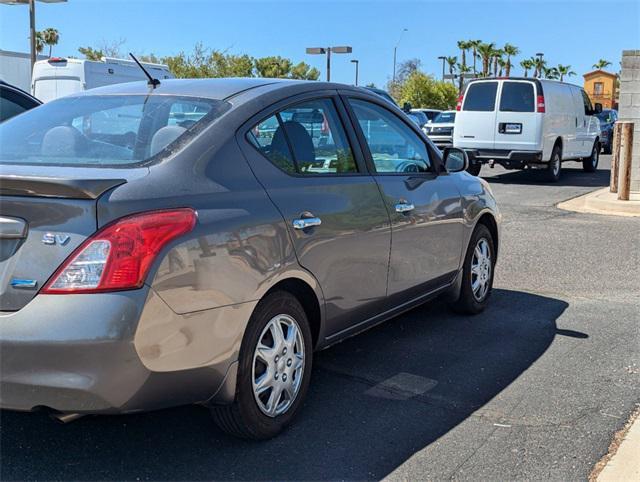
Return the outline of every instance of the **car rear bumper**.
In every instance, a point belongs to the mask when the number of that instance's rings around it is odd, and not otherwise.
[[[543,162],[543,155],[542,151],[509,150],[493,149],[465,149],[471,163],[487,163],[494,162],[508,168],[514,169],[521,168],[528,164],[538,164]]]
[[[163,321],[178,318],[149,287],[138,290],[113,293],[73,295],[38,295],[20,311],[0,314],[0,408],[28,411],[38,408],[47,408],[62,412],[87,413],[112,413],[131,412],[206,401],[227,402],[232,400],[235,381],[236,344],[222,339],[217,353],[209,353],[208,363],[192,364],[185,369],[171,363],[172,352],[157,343],[147,343],[151,338],[140,334],[138,329],[146,318],[160,321],[155,331],[163,331]],[[170,339],[174,352],[181,352],[180,343]],[[228,373],[233,387],[226,389],[224,382]]]

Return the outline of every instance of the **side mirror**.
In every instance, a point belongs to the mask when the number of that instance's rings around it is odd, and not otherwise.
[[[594,108],[595,113],[598,114],[602,112],[603,108],[603,107],[601,103],[595,103]]]
[[[467,154],[464,150],[456,148],[448,147],[444,149],[443,156],[443,163],[445,168],[447,172],[452,173],[459,172],[467,170],[469,164],[469,160]]]

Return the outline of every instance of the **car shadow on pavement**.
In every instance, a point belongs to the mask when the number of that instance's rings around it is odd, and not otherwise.
[[[205,408],[192,406],[134,415],[87,417],[63,426],[51,420],[45,413],[1,412],[0,479],[131,480],[171,480],[236,479],[240,480],[377,479],[386,476],[421,449],[426,448],[470,416],[479,417],[478,411],[531,366],[547,349],[556,335],[584,338],[588,335],[556,328],[556,321],[569,305],[562,300],[516,291],[495,289],[489,309],[476,317],[455,316],[441,301],[428,304],[317,354],[314,360],[313,378],[305,407],[294,425],[279,437],[265,442],[247,442],[226,436],[215,427]]]
[[[544,171],[538,170],[519,170],[505,171],[504,173],[494,176],[489,176],[484,179],[491,183],[516,184],[531,185],[560,186],[591,187],[603,187],[609,185],[610,177],[610,169],[600,169],[590,173],[583,171],[581,167],[577,163],[569,167],[563,164],[560,180],[556,183],[552,183],[546,180]],[[484,166],[479,177],[483,177],[491,172],[491,168]]]

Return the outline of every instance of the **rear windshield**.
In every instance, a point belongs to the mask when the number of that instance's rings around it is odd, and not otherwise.
[[[433,119],[432,123],[454,123],[455,121],[455,112],[441,112]]]
[[[186,139],[203,125],[215,119],[227,110],[228,105],[225,101],[187,97],[159,95],[88,95],[63,98],[43,105],[0,124],[0,163],[103,166],[108,167],[127,166],[144,162],[161,155],[164,149],[180,140]]]
[[[500,111],[507,112],[534,112],[535,101],[534,100],[534,91],[533,84],[529,82],[504,82],[501,95],[500,104]]]
[[[463,111],[493,111],[495,107],[495,102],[498,83],[496,82],[479,82],[470,84],[464,99]]]

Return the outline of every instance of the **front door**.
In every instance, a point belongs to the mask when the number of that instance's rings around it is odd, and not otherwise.
[[[390,296],[400,296],[406,299],[415,298],[449,282],[455,277],[460,264],[462,250],[463,216],[460,194],[451,175],[437,173],[436,154],[406,120],[386,108],[383,104],[359,98],[349,97],[347,101],[359,128],[366,156],[378,182],[391,218],[392,232],[392,245],[390,261],[388,292]]]
[[[300,101],[278,108],[248,129],[246,136],[252,147],[243,149],[254,171],[285,220],[300,264],[316,277],[325,296],[326,335],[330,336],[375,315],[385,301],[391,237],[388,214],[376,183],[365,167],[353,133],[344,128],[343,121],[347,114],[337,97],[327,96]]]

